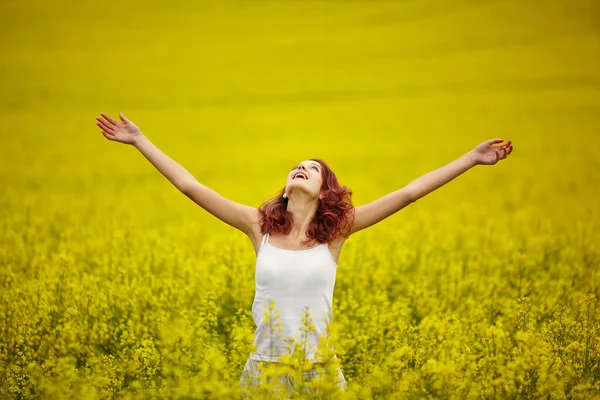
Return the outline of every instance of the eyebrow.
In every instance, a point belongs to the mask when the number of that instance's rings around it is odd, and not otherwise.
[[[321,165],[319,163],[313,162],[313,163],[309,165],[311,166],[315,166],[319,168],[320,169],[321,169]],[[292,170],[298,167],[301,164],[297,164],[290,170]]]

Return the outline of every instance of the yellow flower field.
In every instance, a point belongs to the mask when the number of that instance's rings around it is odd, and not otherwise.
[[[600,399],[600,8],[589,0],[539,2],[514,0],[481,2],[467,0],[379,1],[303,1],[45,2],[26,0],[1,3],[0,167],[0,398],[37,399],[241,398],[240,375],[252,347],[255,254],[249,239],[188,200],[133,147],[106,140],[94,122],[100,111],[115,116],[122,111],[162,150],[189,170],[199,181],[234,201],[257,207],[283,188],[288,171],[298,162],[312,157],[326,159],[342,184],[352,189],[354,205],[366,204],[459,157],[489,138],[512,140],[516,151],[494,166],[477,166],[382,222],[351,237],[344,246],[337,271],[331,341],[348,385],[344,393],[335,388],[333,370],[289,396],[296,398],[403,399]],[[278,372],[265,365],[263,372],[273,379],[251,394],[255,398],[286,398],[276,388]],[[284,371],[301,379],[304,366],[291,356]]]

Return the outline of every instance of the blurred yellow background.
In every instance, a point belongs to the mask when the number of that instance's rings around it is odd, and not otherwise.
[[[287,168],[304,158],[320,157],[329,162],[343,184],[353,189],[356,204],[366,203],[459,156],[485,140],[497,137],[512,140],[516,147],[511,159],[497,166],[477,168],[414,206],[429,214],[466,212],[470,219],[478,209],[491,216],[532,208],[548,219],[561,212],[586,217],[597,210],[598,155],[600,43],[598,5],[591,1],[548,2],[494,1],[327,1],[112,2],[84,3],[2,2],[2,95],[0,100],[3,203],[17,213],[28,207],[61,213],[67,205],[71,214],[90,212],[103,219],[125,215],[139,223],[156,226],[189,222],[213,219],[175,191],[135,150],[105,140],[93,120],[102,111],[116,117],[120,111],[133,120],[156,145],[191,171],[201,181],[237,201],[257,206],[283,186]]]

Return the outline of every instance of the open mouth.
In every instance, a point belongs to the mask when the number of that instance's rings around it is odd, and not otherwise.
[[[293,177],[293,180],[299,178],[297,179],[302,179],[307,180],[307,176],[302,172],[300,172],[296,173]]]

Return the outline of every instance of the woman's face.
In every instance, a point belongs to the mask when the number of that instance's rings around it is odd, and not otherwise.
[[[320,163],[316,161],[308,160],[300,163],[289,172],[286,184],[286,191],[288,198],[295,191],[302,191],[316,198],[320,194],[322,183],[322,167]]]

